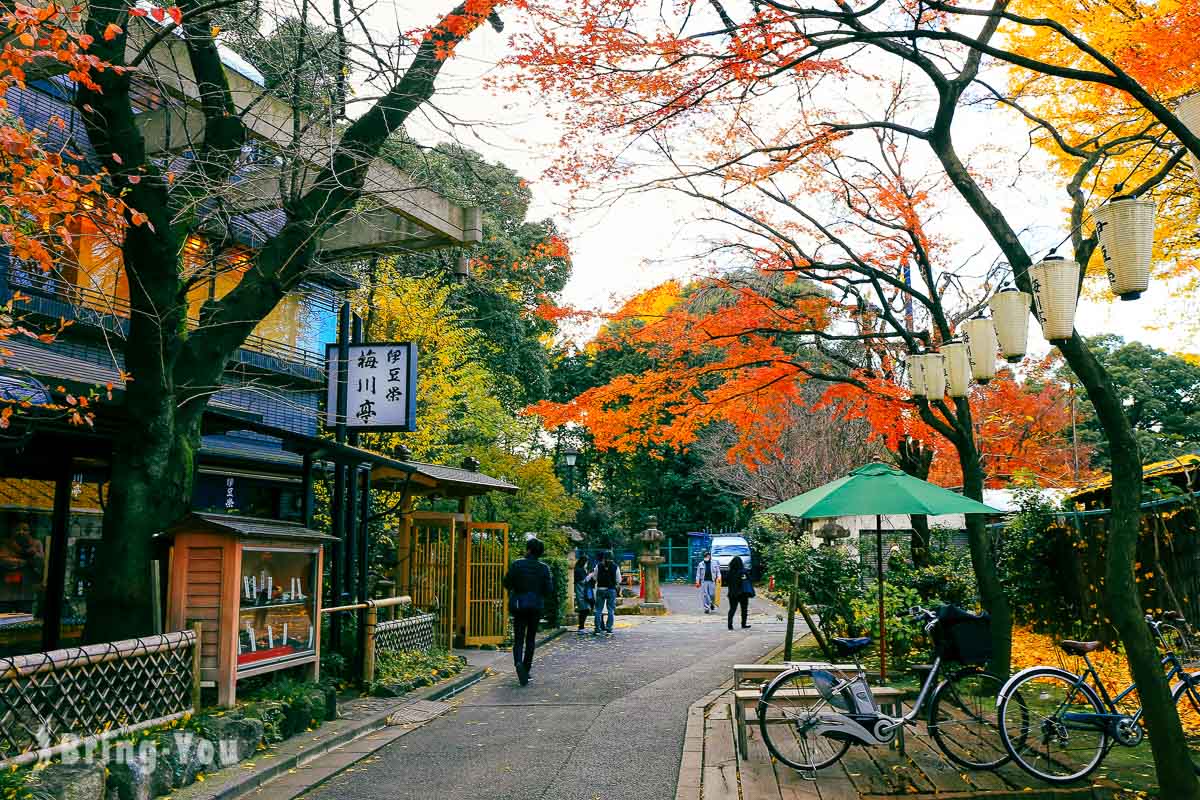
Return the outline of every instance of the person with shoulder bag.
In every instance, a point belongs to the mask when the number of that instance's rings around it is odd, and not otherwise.
[[[752,627],[747,623],[749,599],[756,595],[749,573],[745,569],[741,557],[737,555],[730,560],[727,582],[730,604],[728,615],[728,629],[733,631],[733,623],[735,612],[740,606],[741,612],[741,625],[742,629]]]
[[[591,614],[594,602],[594,581],[589,579],[589,575],[591,563],[587,555],[580,555],[574,567],[574,583],[575,605],[578,616],[578,624],[577,633],[581,634],[585,633],[585,624],[587,617]]]
[[[526,543],[525,555],[511,565],[502,583],[509,594],[509,607],[513,617],[513,659],[520,685],[528,685],[534,654],[537,631],[546,601],[553,595],[553,583],[549,567],[538,560],[544,554],[545,546],[539,539],[531,538]]]
[[[605,551],[601,555],[596,567],[589,575],[589,579],[595,582],[595,624],[594,635],[606,634],[611,637],[613,630],[617,594],[621,581],[621,571],[609,552]],[[604,611],[607,606],[607,625],[604,619]]]

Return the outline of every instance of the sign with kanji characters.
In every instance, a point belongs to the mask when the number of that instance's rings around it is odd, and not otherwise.
[[[348,428],[361,431],[415,431],[417,349],[415,343],[407,342],[354,344],[349,346],[346,417],[345,422]],[[326,344],[327,372],[327,401],[326,424],[331,427],[337,424],[338,362],[338,345]]]

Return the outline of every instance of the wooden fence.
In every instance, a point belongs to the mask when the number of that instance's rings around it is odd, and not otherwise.
[[[79,746],[80,740],[113,738],[169,722],[194,711],[199,704],[199,626],[192,630],[0,659],[0,767],[25,763]]]

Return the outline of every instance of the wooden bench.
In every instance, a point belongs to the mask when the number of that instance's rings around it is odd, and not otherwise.
[[[733,703],[736,722],[739,753],[743,759],[748,758],[747,725],[758,721],[757,706],[762,694],[762,687],[783,672],[798,666],[804,669],[830,669],[828,662],[812,662],[799,664],[740,664],[734,666]],[[793,706],[799,708],[811,706],[820,699],[819,691],[813,689],[791,689],[775,693],[772,704]],[[878,705],[887,713],[898,716],[899,705],[906,692],[890,687],[871,686],[872,693]],[[858,668],[854,664],[834,664],[833,669],[838,672],[853,672]],[[768,724],[783,723],[789,720],[768,720]]]

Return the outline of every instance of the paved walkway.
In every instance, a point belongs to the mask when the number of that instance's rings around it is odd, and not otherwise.
[[[569,633],[539,651],[530,685],[520,688],[507,661],[495,675],[454,698],[455,710],[387,746],[365,763],[328,781],[305,797],[324,800],[478,800],[615,800],[674,797],[689,705],[731,678],[731,664],[759,659],[783,640],[781,610],[757,598],[752,605],[751,630],[726,631],[724,615],[702,615],[693,587],[671,585],[664,588],[673,615],[661,618],[620,617],[613,638]]]

